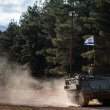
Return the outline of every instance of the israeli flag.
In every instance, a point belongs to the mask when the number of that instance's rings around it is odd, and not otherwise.
[[[84,45],[94,45],[94,36],[92,36],[87,39],[86,40],[84,43]]]

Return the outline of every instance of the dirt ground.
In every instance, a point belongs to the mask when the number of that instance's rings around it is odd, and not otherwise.
[[[73,106],[67,107],[37,107],[29,106],[25,106],[21,105],[23,106],[17,105],[4,104],[0,104],[0,110],[110,110],[110,107],[105,107],[101,106],[97,105],[99,106],[94,105],[90,105],[87,107],[71,107]]]
[[[101,105],[97,105],[93,104],[95,105],[90,105],[87,107],[76,107],[72,106],[68,107],[55,107],[49,106],[51,107],[47,106],[49,107],[42,107],[28,106],[19,105],[5,104],[0,104],[0,110],[110,110],[110,106],[106,107],[105,107]]]
[[[89,108],[72,107],[38,107],[26,106],[22,106],[18,105],[20,106],[14,105],[4,104],[0,104],[0,110],[93,110]]]
[[[25,90],[9,89],[5,89],[1,88],[0,91],[0,110],[110,110],[110,107],[104,107],[96,101],[92,101],[90,102],[88,107],[79,107],[72,103],[68,99],[66,94],[64,90],[65,89],[59,88],[48,88],[47,90],[47,87],[43,89],[33,90]]]
[[[71,106],[71,104],[67,99],[66,94],[63,94],[66,92],[61,91],[56,92],[58,91],[47,90],[43,91],[39,90],[41,91],[24,90],[6,90],[8,89],[4,90],[3,89],[1,90],[0,91],[0,110],[110,110],[110,107],[104,107],[96,101],[92,101],[90,102],[88,107],[77,107],[77,106],[72,104]]]

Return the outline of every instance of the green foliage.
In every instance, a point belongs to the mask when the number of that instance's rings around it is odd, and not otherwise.
[[[110,31],[109,27],[110,29],[110,24],[109,20],[110,16],[109,11],[110,6],[110,2],[106,0],[94,0],[95,7],[93,8],[95,9],[90,10],[89,13],[90,16],[85,18],[86,23],[84,25],[86,29],[87,31],[88,29],[88,33],[85,35],[90,35],[90,34],[94,35],[95,41],[95,45],[96,63],[95,61],[97,71],[101,73],[109,72],[110,71],[107,67],[110,66],[110,62],[109,62],[110,57],[108,56],[110,56],[109,52],[110,42]],[[82,54],[84,58],[85,55],[86,59],[88,56],[88,60],[93,59],[92,54],[88,52],[87,52],[83,54]],[[100,68],[102,67],[103,69]],[[91,54],[91,58],[90,56]],[[106,68],[105,66],[106,65]]]
[[[87,53],[83,53],[81,54],[83,58],[88,58],[89,60],[93,58],[94,56],[94,51],[92,50],[90,51],[85,52]]]
[[[33,7],[29,6],[26,12],[23,13],[20,19],[20,24],[18,25],[13,19],[9,24],[7,30],[4,32],[0,32],[0,51],[8,51],[14,58],[18,62],[24,64],[29,64],[32,70],[33,76],[39,76],[50,75],[54,76],[58,74],[59,75],[65,75],[70,72],[70,61],[72,64],[72,72],[77,72],[82,70],[87,72],[88,64],[93,63],[94,55],[93,46],[84,46],[84,42],[89,36],[93,35],[95,39],[95,43],[96,67],[98,71],[102,73],[106,72],[110,72],[109,65],[110,67],[110,54],[109,50],[110,44],[110,20],[109,22],[110,16],[110,4],[109,0],[54,0],[46,0],[42,8],[38,7],[36,2]],[[72,51],[70,54],[70,46]],[[69,57],[71,53],[71,58]]]
[[[15,21],[13,19],[9,24],[6,31],[4,33],[3,31],[0,37],[0,47],[1,53],[7,51],[10,53],[13,58],[14,53],[15,54],[13,49],[14,45],[14,42],[18,33],[19,29],[19,27]]]

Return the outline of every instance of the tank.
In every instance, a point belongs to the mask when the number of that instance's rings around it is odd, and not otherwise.
[[[110,76],[109,74],[103,75],[87,75],[75,74],[73,77],[65,79],[65,84],[64,88],[67,92],[68,97],[72,100],[71,101],[75,102],[80,106],[87,106],[90,100],[95,99],[96,99],[101,102],[105,105],[109,105],[110,103]]]

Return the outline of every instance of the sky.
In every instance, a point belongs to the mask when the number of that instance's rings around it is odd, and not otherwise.
[[[33,6],[33,4],[37,1],[39,3],[40,3],[45,0],[0,0],[0,25],[7,26],[8,24],[11,20],[12,19],[13,19],[18,22],[21,15],[23,11],[24,13],[27,9],[27,6]]]

